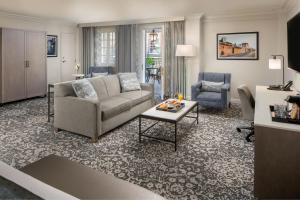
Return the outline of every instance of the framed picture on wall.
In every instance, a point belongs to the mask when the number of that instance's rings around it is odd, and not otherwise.
[[[58,46],[57,39],[58,41],[57,37],[58,39],[57,35],[47,35],[47,57],[57,57],[57,52]]]
[[[223,33],[217,34],[217,59],[220,60],[258,60],[259,58],[259,33],[257,32],[240,32],[238,33]]]

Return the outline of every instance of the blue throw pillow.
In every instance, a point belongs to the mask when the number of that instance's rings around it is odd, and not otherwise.
[[[205,81],[201,81],[202,84],[201,91],[212,92],[216,92],[220,93],[223,85],[224,85],[224,82],[215,82]]]

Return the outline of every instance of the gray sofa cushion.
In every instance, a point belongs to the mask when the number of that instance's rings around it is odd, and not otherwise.
[[[131,91],[141,90],[141,87],[137,77],[136,73],[119,73],[119,77],[121,85],[122,91],[122,92],[126,92]]]
[[[215,82],[205,81],[201,81],[202,84],[201,91],[212,92],[219,92],[220,94],[223,84],[224,86],[224,82]]]
[[[139,90],[141,91],[132,91],[119,94],[121,95],[119,96],[130,100],[132,104],[132,106],[134,106],[144,102],[148,100],[152,99],[152,93],[149,91],[143,90]]]
[[[107,91],[105,83],[102,77],[93,77],[95,78],[90,78],[89,80],[93,86],[97,94],[98,98],[99,99],[103,99],[108,97],[108,91]]]
[[[85,79],[80,79],[82,80],[77,80],[72,83],[72,87],[73,87],[75,94],[76,92],[77,97],[84,98],[93,98],[97,97],[97,94],[94,89],[92,85],[89,80]]]
[[[197,100],[208,101],[220,101],[221,99],[221,93],[211,92],[202,92],[197,96]]]
[[[110,97],[101,101],[100,103],[102,111],[102,119],[103,121],[115,116],[118,115],[123,112],[131,109],[131,100],[129,99],[123,98],[119,96],[113,96],[115,97]]]
[[[109,96],[115,96],[120,94],[120,83],[119,79],[117,75],[109,75],[107,76],[101,77],[103,80],[106,86],[107,91]]]

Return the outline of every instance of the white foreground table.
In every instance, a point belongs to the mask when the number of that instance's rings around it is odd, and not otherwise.
[[[150,138],[167,142],[174,143],[175,145],[175,152],[177,149],[177,124],[181,119],[185,117],[189,118],[193,118],[196,120],[192,123],[197,122],[198,125],[198,102],[194,101],[190,101],[185,100],[181,101],[186,105],[179,111],[175,113],[164,111],[158,110],[155,108],[159,105],[156,105],[143,113],[139,115],[139,140],[141,143],[141,136]],[[174,124],[175,128],[175,137],[174,141],[161,138],[158,138],[143,134],[146,132],[160,121],[166,122]],[[144,130],[142,133],[141,128],[141,122],[142,118],[156,120],[157,122],[152,125]],[[195,108],[197,108],[197,117],[191,116],[186,115],[194,109]],[[172,99],[169,99],[165,101],[169,101]]]

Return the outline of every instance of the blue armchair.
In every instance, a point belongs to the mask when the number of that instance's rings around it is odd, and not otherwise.
[[[230,107],[230,102],[231,98],[230,94],[231,74],[227,73],[222,73],[204,72],[200,72],[198,78],[198,83],[194,84],[191,89],[192,91],[192,100],[195,101],[199,102],[199,105],[203,107],[208,107],[221,108],[221,109],[225,108]],[[202,81],[218,82],[222,82],[224,83],[221,87],[221,88],[220,92],[216,92],[206,91],[202,89]]]

